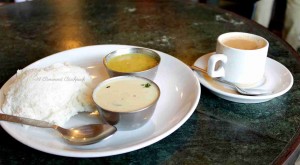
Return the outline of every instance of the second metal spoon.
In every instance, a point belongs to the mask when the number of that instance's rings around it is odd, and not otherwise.
[[[74,145],[86,145],[95,143],[100,141],[107,137],[108,137],[116,132],[117,130],[115,127],[108,124],[91,124],[69,129],[66,129],[56,125],[53,125],[47,122],[38,120],[20,117],[9,115],[4,114],[0,114],[0,120],[1,120],[29,125],[38,127],[47,128],[52,128],[58,131],[67,142]]]
[[[248,89],[242,88],[238,86],[233,83],[227,81],[222,78],[215,78],[213,79],[219,82],[221,82],[230,86],[234,87],[238,93],[245,95],[253,96],[264,95],[272,94],[272,91],[270,90],[261,89],[251,88],[246,88]],[[190,67],[193,69],[201,72],[207,74],[206,70],[193,65]]]

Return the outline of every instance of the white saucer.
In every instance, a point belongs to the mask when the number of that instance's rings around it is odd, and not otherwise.
[[[225,85],[214,80],[209,76],[198,71],[195,72],[201,84],[207,88],[213,93],[218,96],[226,100],[241,103],[256,103],[265,102],[282,95],[288,91],[289,91],[293,84],[293,77],[289,70],[284,66],[280,63],[268,57],[266,63],[265,78],[265,82],[258,87],[257,88],[269,89],[273,91],[273,93],[269,95],[255,96],[247,96],[239,94],[233,89]],[[209,58],[215,52],[213,52],[202,56],[195,61],[194,65],[204,69],[208,68],[207,67],[207,62]]]

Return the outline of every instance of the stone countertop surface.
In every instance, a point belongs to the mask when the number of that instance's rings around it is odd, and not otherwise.
[[[188,121],[172,134],[156,143],[147,147],[132,152],[119,155],[100,158],[88,158],[82,159],[56,156],[41,152],[24,145],[10,136],[0,126],[0,164],[52,164],[89,164],[93,163],[106,164],[221,164],[264,164],[279,163],[283,161],[290,155],[289,151],[296,145],[300,120],[300,74],[299,55],[285,42],[258,24],[229,12],[197,3],[183,1],[109,0],[43,0],[0,6],[0,82],[1,86],[20,69],[25,67],[35,61],[55,53],[74,48],[92,45],[113,44],[135,45],[158,50],[171,55],[190,65],[199,57],[215,50],[216,38],[223,33],[233,31],[239,31],[253,33],[264,37],[269,41],[270,45],[268,56],[286,66],[294,76],[294,84],[290,91],[283,95],[264,103],[252,104],[246,104],[236,103],[224,100],[212,94],[209,90],[202,86],[200,101],[195,111]]]

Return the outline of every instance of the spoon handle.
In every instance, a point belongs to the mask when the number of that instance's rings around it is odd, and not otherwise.
[[[200,71],[203,73],[207,74],[207,71],[206,70],[201,68],[194,65],[190,66],[192,69]]]
[[[4,114],[0,114],[0,120],[8,121],[10,122],[19,123],[23,124],[28,125],[39,127],[46,128],[52,128],[53,126],[53,125],[47,122],[33,119],[26,118],[20,117]]]

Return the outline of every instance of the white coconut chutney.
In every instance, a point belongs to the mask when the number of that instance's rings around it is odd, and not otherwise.
[[[157,86],[151,82],[146,79],[135,77],[127,76],[119,77],[107,80],[100,84],[95,90],[93,96],[96,103],[103,109],[115,112],[131,112],[136,111],[149,106],[155,102],[159,98],[160,92]]]

